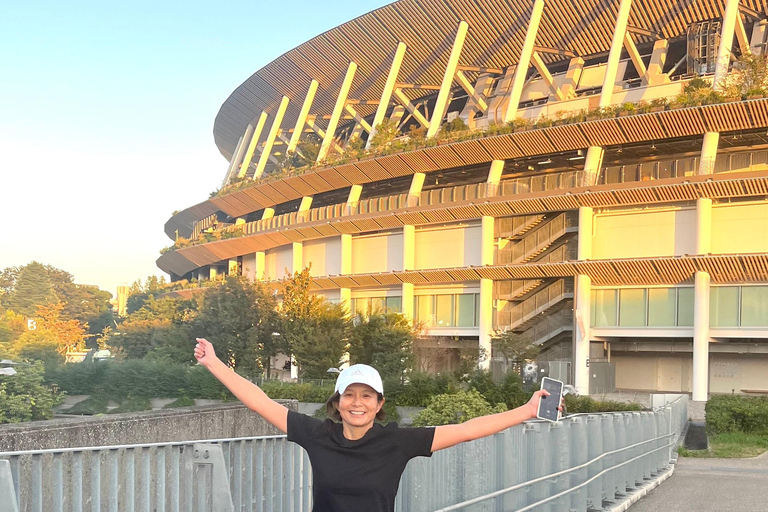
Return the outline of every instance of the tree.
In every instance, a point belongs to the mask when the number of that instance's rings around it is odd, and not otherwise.
[[[34,261],[21,268],[13,284],[12,289],[4,298],[3,306],[16,312],[30,317],[34,315],[38,305],[43,305],[57,301],[57,297],[52,284],[48,271],[45,266]]]
[[[203,295],[198,314],[193,323],[194,337],[206,337],[212,341],[220,358],[231,367],[249,375],[259,373],[267,361],[263,361],[264,353],[260,351],[259,345],[267,336],[271,336],[276,322],[275,318],[276,300],[262,283],[252,284],[247,278],[231,276],[220,284],[207,289]]]
[[[120,324],[118,329],[112,337],[112,345],[123,350],[127,358],[142,358],[152,351],[160,347],[165,347],[178,356],[180,351],[187,354],[181,361],[191,362],[191,352],[188,345],[192,339],[188,324],[198,304],[193,300],[182,300],[166,298],[155,299],[151,294],[146,299],[140,309],[132,313]]]
[[[419,412],[413,422],[413,426],[435,426],[462,423],[473,418],[506,411],[507,407],[503,404],[498,404],[491,406],[478,391],[473,389],[469,391],[460,391],[454,394],[445,394],[434,397],[427,408]]]
[[[62,362],[68,352],[81,350],[85,349],[85,341],[87,334],[87,326],[74,319],[67,319],[62,316],[63,303],[58,302],[54,304],[39,305],[37,309],[37,329],[30,331],[26,331],[15,340],[11,347],[11,353],[20,358],[38,360],[56,364]]]
[[[49,419],[53,418],[52,408],[63,401],[64,396],[43,385],[44,375],[43,363],[38,362],[30,366],[18,366],[16,376],[0,376],[0,424]]]
[[[292,277],[286,280],[283,287],[283,300],[280,310],[283,336],[298,365],[299,375],[304,378],[327,378],[327,369],[340,366],[346,346],[349,324],[344,307],[338,304],[330,304],[324,298],[310,292],[311,283],[310,266],[299,272],[295,272]]]
[[[375,311],[353,323],[349,336],[349,345],[350,363],[363,363],[375,367],[384,378],[391,377],[402,377],[404,373],[412,368],[413,360],[412,343],[415,336],[406,317],[399,313],[387,313],[379,311]]]
[[[493,337],[492,340],[493,347],[501,353],[505,359],[507,364],[511,361],[516,362],[523,362],[530,359],[535,359],[540,350],[540,347],[531,343],[530,337],[522,333],[517,333],[510,331],[506,331]]]

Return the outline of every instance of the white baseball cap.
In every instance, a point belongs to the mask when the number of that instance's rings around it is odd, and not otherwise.
[[[343,394],[348,386],[356,383],[368,385],[377,392],[383,395],[383,385],[382,380],[377,370],[368,365],[362,364],[355,364],[343,370],[338,377],[335,386],[335,391],[341,394]]]

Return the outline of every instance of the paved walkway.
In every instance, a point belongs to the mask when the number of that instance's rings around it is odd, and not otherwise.
[[[679,458],[677,466],[673,475],[630,508],[631,512],[655,512],[659,511],[672,512],[708,512],[713,511],[764,512],[768,510],[768,452],[758,457],[745,459],[723,459]]]

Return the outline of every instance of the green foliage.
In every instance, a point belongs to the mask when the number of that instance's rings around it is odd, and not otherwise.
[[[273,296],[262,283],[252,284],[244,277],[229,277],[217,286],[205,290],[198,314],[192,323],[193,327],[194,337],[205,337],[213,342],[219,358],[240,372],[252,376],[261,373],[261,369],[268,366],[267,358],[276,354],[281,347],[281,337],[273,336],[278,324],[276,313],[276,302]]]
[[[452,121],[444,123],[441,128],[441,132],[445,134],[454,134],[458,132],[464,132],[470,129],[461,117],[455,117]]]
[[[399,378],[393,379],[386,379],[384,383],[385,395],[388,400],[402,406],[426,407],[435,395],[454,393],[460,389],[458,380],[452,374],[431,374],[415,372],[408,375],[407,383],[403,384]]]
[[[725,96],[736,99],[747,98],[751,96],[764,97],[768,92],[768,55],[748,53],[749,54],[743,54],[734,62],[732,70],[725,76],[721,86],[725,93]]]
[[[114,414],[152,410],[151,402],[149,398],[145,397],[138,397],[130,396],[122,400],[117,408],[108,411],[108,414]]]
[[[60,404],[63,400],[63,394],[53,391],[44,385],[44,369],[42,363],[37,362],[29,366],[18,366],[16,376],[0,376],[0,423],[15,423],[36,420],[51,419],[53,415],[52,408]]]
[[[260,386],[263,391],[272,399],[293,399],[300,402],[311,403],[325,403],[334,393],[334,385],[324,386],[319,386],[308,384],[285,383],[273,381],[269,381]]]
[[[108,398],[104,395],[91,395],[86,399],[76,404],[63,412],[66,414],[79,415],[97,415],[106,413],[108,409]]]
[[[565,401],[566,409],[568,414],[585,413],[613,412],[622,411],[641,411],[645,409],[642,405],[635,403],[628,403],[612,401],[602,401],[596,400],[588,396],[583,396],[565,395]]]
[[[508,372],[503,381],[499,383],[495,382],[488,371],[482,371],[478,370],[471,377],[468,383],[470,388],[479,392],[485,400],[492,404],[504,404],[507,409],[512,409],[523,405],[529,401],[532,393],[526,392],[523,390],[521,377],[513,372]]]
[[[350,360],[352,364],[363,363],[375,367],[383,378],[392,377],[402,377],[406,371],[411,369],[413,362],[413,353],[411,348],[414,335],[408,320],[405,316],[399,313],[388,313],[376,311],[364,316],[358,317],[358,321],[352,327],[349,334],[349,348]]]
[[[706,429],[709,434],[731,433],[735,432],[750,433],[768,435],[768,397],[764,396],[756,397],[751,397],[739,395],[715,395],[710,398],[706,405]]]
[[[768,450],[768,435],[752,434],[748,434],[740,432],[716,434],[709,436],[709,450],[688,450],[682,447],[678,447],[678,454],[683,457],[728,458],[755,457],[764,453]]]
[[[399,130],[396,122],[388,118],[383,120],[380,124],[375,127],[375,133],[371,139],[370,148],[371,152],[375,152],[384,150],[388,146],[399,136]]]
[[[346,347],[349,328],[349,321],[346,317],[346,311],[342,305],[328,303],[325,299],[310,292],[311,280],[309,267],[295,273],[284,283],[283,300],[280,311],[282,337],[296,360],[300,377],[321,379],[327,377],[327,369],[339,367]]]
[[[37,306],[57,302],[57,297],[48,271],[43,264],[34,261],[29,264],[20,268],[8,294],[4,296],[2,305],[6,308],[32,318],[37,312]]]
[[[456,393],[439,395],[434,397],[427,408],[418,413],[413,422],[414,426],[433,426],[462,423],[473,418],[506,411],[507,409],[502,403],[492,407],[476,390],[460,391]]]
[[[532,343],[531,338],[523,333],[518,333],[511,331],[506,331],[492,337],[493,348],[499,351],[507,361],[514,361],[521,362],[531,359],[535,359],[540,350],[539,346]]]
[[[168,404],[163,407],[164,409],[171,408],[190,407],[195,405],[195,400],[186,396],[183,396]]]

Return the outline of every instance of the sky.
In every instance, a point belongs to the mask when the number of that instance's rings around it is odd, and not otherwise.
[[[248,77],[278,56],[318,34],[383,5],[386,1],[354,0],[270,2],[256,1],[135,0],[130,2],[28,0],[24,2],[4,1],[0,10],[0,218],[4,219],[0,240],[0,269],[36,261],[73,273],[76,283],[96,285],[114,294],[118,285],[165,274],[154,265],[160,249],[173,243],[162,230],[172,213],[203,201],[221,185],[228,163],[215,146],[212,132],[214,120],[223,102]]]

